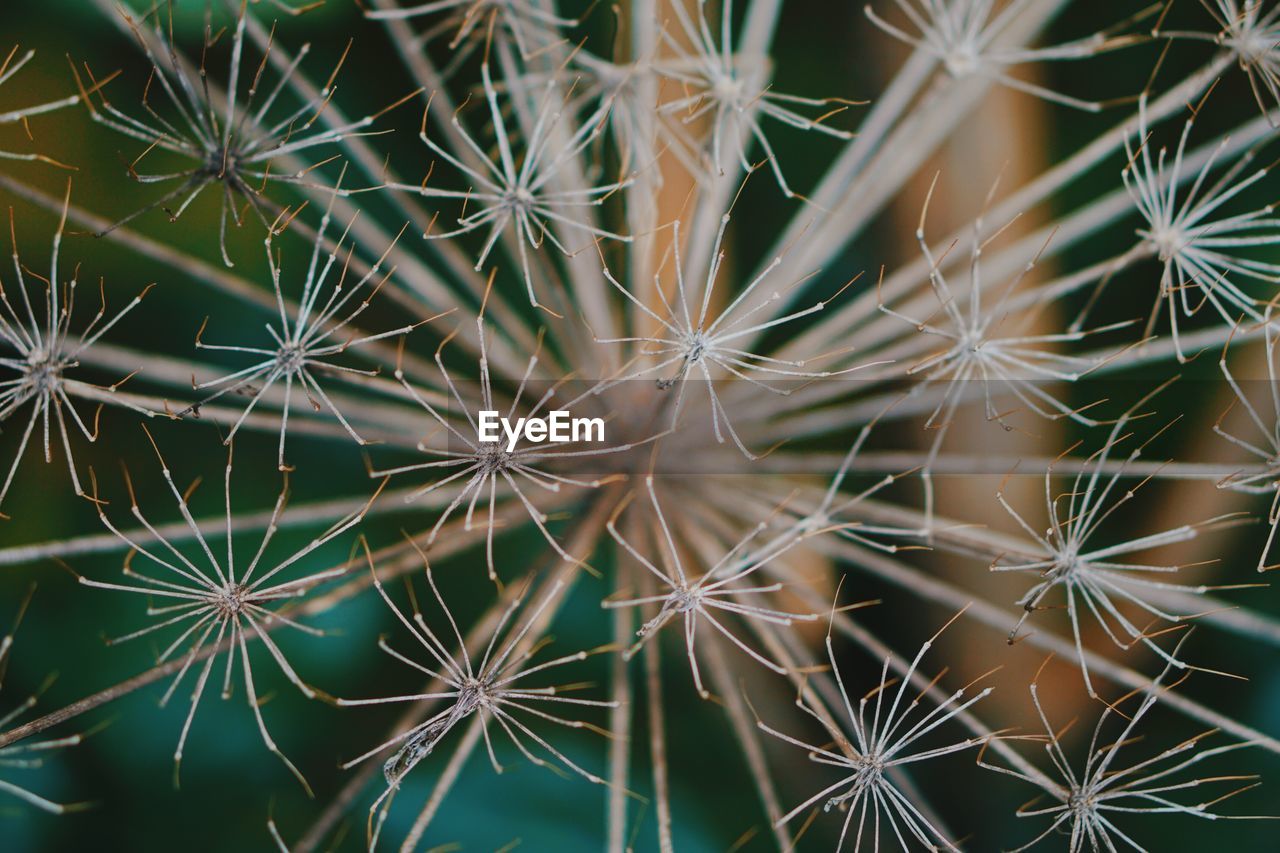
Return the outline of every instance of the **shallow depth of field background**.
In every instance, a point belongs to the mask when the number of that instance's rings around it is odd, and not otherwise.
[[[99,729],[83,746],[56,754],[30,787],[59,801],[91,801],[89,811],[55,818],[0,797],[0,850],[268,850],[266,819],[273,813],[286,840],[297,837],[345,778],[336,765],[377,743],[400,709],[335,709],[300,697],[263,655],[256,670],[272,734],[317,790],[313,803],[263,746],[241,694],[221,702],[212,686],[202,702],[184,758],[181,791],[173,790],[171,757],[186,708],[187,686],[162,710],[158,684],[49,734]],[[1027,96],[993,90],[983,113],[973,117],[903,196],[823,281],[915,258],[914,226],[931,172],[942,171],[929,226],[935,236],[969,219],[998,171],[1009,189],[1123,119],[1130,107],[1089,115],[1046,105]],[[16,643],[0,706],[5,711],[56,672],[35,713],[51,710],[149,668],[157,646],[147,640],[108,649],[100,639],[142,626],[142,598],[80,588],[54,562],[0,569],[0,625],[5,627],[31,579],[40,585]],[[489,851],[518,840],[523,851],[594,851],[603,845],[604,791],[575,777],[563,781],[520,760],[510,751],[507,772],[496,778],[481,751],[474,754],[427,841]],[[683,851],[719,851],[765,821],[721,712],[696,697],[682,655],[664,655],[677,845]],[[199,322],[209,315],[208,341],[226,341],[262,319],[250,309],[90,235],[71,235],[64,241],[62,264],[82,264],[82,323],[96,306],[89,284],[104,276],[110,305],[118,307],[150,281],[159,285],[110,338],[189,358]],[[124,71],[106,91],[125,110],[135,110],[147,68],[134,44],[81,0],[0,3],[0,49],[36,47],[38,58],[0,91],[0,111],[63,96],[74,90],[65,54],[101,73]],[[868,24],[855,1],[788,0],[774,46],[779,92],[873,99],[903,58],[897,44]],[[0,161],[0,170],[56,194],[71,175],[74,202],[110,219],[125,215],[160,193],[131,183],[124,170],[140,145],[97,126],[78,107],[33,119],[34,149],[79,168],[71,174],[48,165]],[[363,21],[350,0],[330,0],[324,9],[281,23],[278,38],[290,48],[311,40],[308,74],[323,79],[351,33],[356,41],[340,77],[336,102],[354,116],[393,101],[412,88],[378,26]],[[320,619],[332,638],[285,637],[281,642],[302,677],[333,693],[359,697],[412,688],[413,675],[377,651],[374,641],[392,622],[377,598],[366,594]],[[1011,808],[1034,794],[994,774],[975,775],[970,752],[935,766],[920,788],[970,850],[1011,848],[1037,835],[1043,823],[1015,818]],[[1206,627],[1197,632],[1192,660],[1250,674],[1250,684],[1197,675],[1184,689],[1263,732],[1280,734],[1280,655]],[[90,504],[73,496],[59,448],[46,467],[33,452],[24,463],[0,522],[0,546],[102,532]],[[125,457],[143,502],[158,521],[177,517],[134,415],[106,410],[100,448],[83,447],[77,461],[94,467],[115,515],[128,513],[116,457]],[[1189,367],[1175,391],[1156,402],[1164,420],[1185,413],[1151,457],[1214,458],[1226,451],[1209,429],[1228,402],[1215,378],[1217,355],[1211,352]],[[289,441],[294,499],[353,496],[371,488],[358,448],[295,437]],[[1048,70],[1052,86],[1089,99],[1135,95],[1153,71],[1161,46],[1148,45]],[[224,452],[215,426],[152,426],[179,482],[206,477],[195,501],[198,516],[217,511]],[[846,596],[885,599],[862,619],[900,652],[909,653],[949,615],[851,571]],[[1214,850],[1219,829],[1242,851],[1280,850],[1280,823],[1221,824],[1176,817],[1134,824],[1152,850]],[[1240,508],[1266,512],[1204,483],[1150,486],[1133,521],[1154,530]],[[268,508],[279,489],[274,435],[249,433],[237,442],[233,500],[243,509]],[[749,184],[732,232],[734,261],[752,267],[755,247],[784,222],[776,186],[763,178]],[[213,195],[195,204],[175,226],[156,210],[131,226],[218,264]],[[1005,639],[992,631],[954,629],[925,667],[978,673],[1003,661]],[[590,585],[579,587],[556,623],[556,649],[589,648],[608,640],[608,622]],[[492,600],[481,556],[472,552],[438,567],[461,622],[468,623]],[[780,131],[773,138],[793,186],[810,187],[839,148],[830,140]],[[1280,760],[1250,749],[1213,768],[1270,774],[1270,783],[1224,806],[1226,812],[1280,814]],[[0,193],[0,215],[14,205],[21,256],[36,271],[46,271],[53,216]],[[405,176],[420,176],[429,160],[414,136],[421,107],[410,104],[390,117],[399,132],[376,140]],[[1073,4],[1042,41],[1047,44],[1087,34],[1139,4],[1090,0]],[[1265,531],[1255,524],[1197,542],[1247,582]],[[1086,733],[1102,706],[1086,703],[1075,670],[1061,662],[1049,670],[1056,721],[1081,715],[1077,735]],[[1153,263],[1110,285],[1107,316],[1146,316],[1159,274]],[[1204,109],[1204,131],[1237,123],[1257,108],[1238,73],[1213,93]],[[944,556],[920,558],[933,568],[1011,608],[1008,586],[988,585],[985,564]],[[1004,682],[982,713],[994,724],[1034,723],[1024,680]],[[942,484],[944,510],[968,500],[996,519],[995,480],[978,479]],[[267,284],[259,224],[251,222],[230,241],[237,268]],[[812,791],[802,753],[771,753],[786,803]],[[1149,718],[1147,741],[1169,745],[1198,730],[1182,718],[1157,709]],[[534,532],[499,537],[499,564],[551,553]],[[1099,194],[1119,189],[1122,161],[1114,157],[1066,191]],[[371,542],[389,542],[402,527],[427,527],[435,518],[407,512],[365,524]],[[577,760],[603,763],[602,740],[566,729],[555,741]],[[846,645],[845,674],[856,693],[878,676],[879,663]],[[438,754],[409,776],[399,801],[422,800],[442,762]],[[1170,52],[1162,76],[1203,63],[1211,47],[1187,43]],[[1131,243],[1131,222],[1078,249],[1102,257]],[[183,3],[181,45],[198,48],[203,3]],[[121,554],[72,561],[76,571],[102,578],[118,571]],[[1048,429],[1041,439],[1010,439],[1053,456],[1070,442],[1069,431]],[[1255,608],[1280,615],[1280,591],[1265,589],[1232,595]],[[1174,370],[1168,364],[1113,387],[1132,398]],[[353,811],[340,849],[361,849],[366,798]],[[640,805],[635,850],[656,849],[652,812]],[[792,698],[784,680],[768,677],[753,683],[779,709]],[[316,566],[340,562],[355,541],[350,534],[314,555]],[[836,821],[820,819],[800,848],[821,849]],[[603,6],[592,15],[591,38],[609,38],[612,16]],[[21,127],[8,126],[0,149],[28,150]],[[395,810],[384,837],[402,837],[412,813]],[[286,271],[303,263],[303,241],[287,237]],[[17,437],[7,425],[0,446],[6,467]],[[1183,0],[1173,14],[1206,20],[1192,0]],[[596,658],[583,671],[603,684],[605,661]],[[1027,223],[1050,220],[1054,209],[1026,211]],[[771,849],[762,831],[739,849]],[[1172,145],[1181,122],[1167,122],[1158,131]],[[210,70],[221,80],[226,54],[215,51]],[[1128,659],[1147,673],[1157,668],[1134,652]],[[308,538],[292,530],[279,538],[301,544]],[[434,347],[428,335],[409,346]]]

